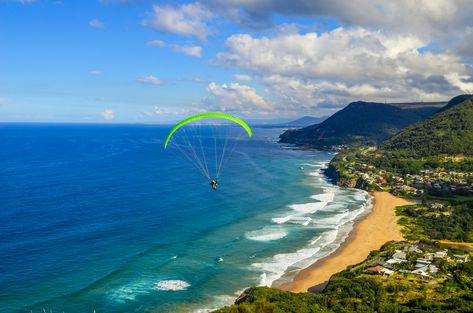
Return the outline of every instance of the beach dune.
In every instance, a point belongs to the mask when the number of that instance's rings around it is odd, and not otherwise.
[[[392,240],[403,240],[395,213],[395,207],[404,205],[413,204],[407,200],[396,197],[387,192],[374,192],[370,194],[374,197],[374,205],[373,209],[370,213],[355,224],[354,229],[350,235],[340,247],[332,254],[316,262],[308,268],[300,271],[293,281],[276,287],[282,289],[297,292],[305,292],[317,285],[320,288],[324,286],[332,275],[345,269],[347,266],[359,263],[365,259],[369,254],[373,250],[379,249],[385,242]]]

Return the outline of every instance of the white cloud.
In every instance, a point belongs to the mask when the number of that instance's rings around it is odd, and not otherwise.
[[[234,74],[233,77],[236,80],[242,81],[249,82],[252,80],[251,76],[242,74]]]
[[[418,52],[429,43],[416,36],[410,35],[398,35],[381,31],[373,31],[359,27],[350,29],[340,28],[319,34],[311,32],[302,34],[296,33],[279,33],[272,37],[256,37],[246,34],[234,35],[228,38],[225,45],[226,51],[217,54],[216,64],[249,72],[261,77],[261,81],[268,89],[273,107],[280,110],[288,108],[314,110],[317,106],[322,107],[330,103],[340,106],[350,101],[361,99],[370,101],[443,100],[458,93],[467,91],[472,81],[473,71],[469,65],[463,64],[458,57],[450,53]]]
[[[175,45],[171,45],[171,49],[175,50],[174,51],[183,53],[190,56],[197,57],[201,57],[202,55],[202,48],[199,46],[187,46]]]
[[[98,76],[102,74],[103,73],[99,70],[95,69],[92,69],[88,71],[89,74],[93,76]]]
[[[97,19],[93,19],[89,21],[88,25],[93,28],[102,28],[106,25],[103,22]]]
[[[254,113],[263,114],[267,114],[273,111],[272,107],[264,98],[257,94],[255,89],[249,86],[243,85],[236,83],[218,85],[214,81],[208,85],[207,89],[209,96],[205,99],[203,103],[208,109],[229,112],[237,112],[245,114],[250,114]]]
[[[115,117],[114,113],[112,109],[107,109],[101,112],[101,117],[102,115],[103,119],[108,120],[113,120]]]
[[[457,30],[471,24],[471,17],[473,13],[473,7],[470,0],[407,0],[385,1],[361,0],[319,0],[315,1],[297,0],[207,0],[207,6],[226,15],[234,21],[247,27],[262,28],[274,26],[273,14],[308,17],[333,17],[346,26],[360,26],[371,29],[408,34],[415,34],[422,37],[427,36],[449,36],[450,30]]]
[[[182,118],[192,114],[203,113],[208,111],[200,105],[193,103],[190,107],[186,107],[172,108],[172,109],[165,107],[156,105],[155,104],[151,110],[143,111],[140,113],[146,118],[167,118],[171,117],[175,118],[177,117]]]
[[[30,4],[36,2],[36,0],[14,0],[17,2],[23,4]]]
[[[153,111],[155,115],[167,115],[171,112],[167,109],[166,109],[156,106],[154,106],[154,110]]]
[[[473,94],[473,81],[471,76],[464,75],[462,76],[458,75],[458,73],[449,73],[445,75],[445,77],[452,85],[456,87],[463,92],[470,94]]]
[[[168,32],[184,36],[198,38],[199,40],[206,41],[207,37],[212,33],[206,23],[211,20],[213,16],[210,10],[209,10],[198,2],[195,3],[185,4],[175,7],[167,5],[153,5],[153,12],[143,23],[144,25],[155,29],[159,31]]]
[[[153,46],[169,48],[172,50],[176,52],[183,53],[189,56],[197,57],[201,57],[203,51],[202,47],[195,45],[183,45],[169,44],[163,41],[159,40],[152,40],[147,43],[148,45]]]
[[[150,76],[146,76],[139,79],[138,81],[145,84],[159,85],[163,83],[163,81],[155,76],[149,75]]]

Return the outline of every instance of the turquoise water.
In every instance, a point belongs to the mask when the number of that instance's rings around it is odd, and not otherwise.
[[[239,142],[237,148],[223,168],[217,192],[212,192],[206,178],[180,154],[162,150],[162,144],[169,127],[148,126],[0,124],[0,212],[0,312],[42,312],[43,308],[57,312],[163,312],[203,312],[231,303],[239,292],[249,286],[278,284],[291,278],[297,270],[334,250],[346,236],[353,220],[369,208],[369,197],[362,191],[340,189],[326,182],[320,171],[334,155],[328,153],[296,150],[274,143],[281,129],[254,128],[254,138]]]

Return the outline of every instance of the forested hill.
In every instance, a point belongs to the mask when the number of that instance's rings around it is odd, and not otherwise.
[[[445,102],[426,103],[410,103],[394,104],[376,103],[359,101],[351,103],[346,107],[333,115],[322,123],[305,127],[297,130],[289,130],[283,133],[280,137],[280,142],[297,144],[298,145],[306,145],[321,149],[326,149],[336,145],[369,144],[377,144],[388,138],[400,130],[420,120],[427,118],[440,110],[445,104]]]
[[[445,109],[426,120],[413,124],[392,137],[381,146],[379,150],[388,151],[395,151],[406,156],[419,157],[423,157],[441,155],[458,155],[473,156],[473,95],[462,95],[452,99]]]

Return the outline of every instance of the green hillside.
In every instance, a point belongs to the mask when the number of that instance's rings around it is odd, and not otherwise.
[[[283,133],[280,137],[280,142],[297,144],[298,145],[306,145],[321,149],[326,149],[336,145],[377,144],[390,137],[401,129],[426,118],[434,114],[446,104],[444,103],[407,103],[393,104],[377,103],[358,101],[350,104],[321,123],[295,130],[289,130]]]
[[[472,96],[462,95],[451,100],[445,109],[424,121],[421,121],[410,126],[395,135],[384,143],[380,148],[381,151],[395,151],[405,156],[420,157],[430,157],[438,155],[455,155],[473,156],[473,101]],[[464,100],[458,104],[458,100]]]
[[[235,305],[220,309],[213,313],[304,313],[327,312],[347,313],[356,312],[377,312],[381,313],[402,312],[473,312],[473,282],[471,278],[473,274],[473,261],[462,263],[452,260],[437,259],[433,261],[438,271],[427,278],[411,273],[418,258],[422,257],[422,253],[412,252],[407,254],[407,260],[402,264],[396,266],[392,275],[373,274],[369,269],[391,257],[396,250],[411,247],[407,242],[391,242],[386,244],[378,251],[372,251],[366,260],[332,276],[327,286],[320,294],[308,293],[295,293],[264,287],[252,288],[248,289],[236,300]],[[426,252],[432,252],[441,250],[434,246],[420,243],[419,247]],[[448,250],[449,255],[453,255],[454,251]]]

